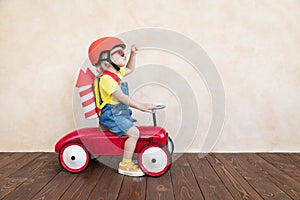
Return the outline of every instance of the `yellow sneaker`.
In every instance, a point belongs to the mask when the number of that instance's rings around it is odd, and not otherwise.
[[[121,174],[129,176],[143,176],[145,175],[137,165],[132,162],[130,162],[126,163],[120,162],[119,166],[118,173]]]

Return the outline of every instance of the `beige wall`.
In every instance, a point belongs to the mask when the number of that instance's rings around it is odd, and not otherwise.
[[[96,38],[106,35],[112,35],[141,27],[159,27],[176,31],[194,40],[205,50],[214,62],[222,78],[226,96],[226,117],[222,134],[213,151],[300,151],[300,60],[298,55],[300,51],[300,27],[298,21],[300,17],[300,1],[296,0],[283,1],[279,0],[235,1],[218,0],[208,1],[115,1],[105,1],[63,0],[59,1],[4,0],[0,2],[0,70],[1,74],[0,105],[1,109],[0,122],[0,151],[52,151],[56,141],[66,133],[76,128],[73,116],[72,102],[74,83],[78,70],[87,57],[87,46]],[[210,98],[200,77],[199,91],[204,93],[197,93],[197,98],[201,100],[199,108],[202,117],[199,121],[199,135],[191,146],[190,151],[198,151],[203,135],[208,129],[211,116]],[[157,52],[140,52],[138,64],[147,63],[148,59],[155,59]],[[184,68],[176,67],[173,68],[189,77],[193,72],[185,72]],[[177,124],[166,123],[167,128],[176,132]],[[167,112],[176,113],[176,107],[170,108]],[[175,140],[180,141],[180,133],[178,133]],[[153,88],[144,87],[146,93]],[[196,78],[190,80],[196,82]],[[164,96],[168,96],[167,90]]]

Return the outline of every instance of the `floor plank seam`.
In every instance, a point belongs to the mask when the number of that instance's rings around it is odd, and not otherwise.
[[[122,181],[118,191],[118,194],[116,200],[117,200],[121,191],[122,185],[123,187],[124,179],[124,174],[122,180]]]
[[[235,171],[235,172],[239,174],[243,179],[256,193],[258,195],[262,198],[260,199],[264,199],[262,195],[247,179],[243,174],[239,172],[240,171],[236,169],[238,168],[236,167],[222,155],[220,154],[221,157],[223,157],[224,161],[228,163],[228,164],[232,166],[232,167]],[[241,166],[240,166],[242,171],[245,171],[245,169]],[[232,154],[231,152],[230,154]]]
[[[201,193],[203,199],[205,200],[205,198],[203,190],[200,186],[200,184],[197,179],[195,175],[195,171],[193,169],[192,165],[189,160],[190,159],[186,159],[192,172],[193,172],[192,175],[193,173],[193,177],[195,180]]]
[[[33,177],[38,173],[39,173],[38,169],[42,168],[45,166],[41,166],[37,168],[36,172],[32,174],[28,177],[26,177],[26,179],[20,184],[15,188],[3,197],[1,198],[3,199],[7,198],[9,195],[16,191],[24,185],[22,184],[25,184],[29,179]],[[42,153],[38,153],[36,157],[36,158],[33,159],[24,165],[23,166],[12,173],[5,177],[3,178],[7,178],[9,177],[15,173],[21,170],[31,163],[32,162],[33,162],[37,159],[42,155]],[[37,193],[32,196],[34,197]]]
[[[257,155],[261,158],[267,163],[275,168],[279,171],[286,176],[287,176],[291,179],[299,183],[299,181],[297,180],[292,176],[288,174],[284,171],[276,166],[275,165],[264,158],[262,157],[263,156]],[[269,175],[276,179],[275,177],[266,171]]]
[[[261,163],[259,163],[260,166],[264,172],[267,176],[266,178],[277,186],[281,191],[287,195],[292,199],[293,199],[295,198],[288,193],[290,192],[286,192],[284,188],[284,185],[278,185],[278,181],[281,184],[282,184],[280,179],[277,179],[279,178],[275,176],[271,173],[265,170],[261,165]],[[288,177],[292,180],[296,182],[299,182],[293,178],[280,169],[275,166],[262,157],[258,155],[261,159],[262,159],[268,164],[275,168],[275,169],[279,171],[283,174]],[[272,179],[273,178],[268,178],[270,177],[269,176],[274,178]],[[277,181],[274,181],[275,180]]]
[[[32,197],[33,199],[38,193],[39,195],[39,192],[43,190],[56,176],[60,173],[62,173],[60,172],[64,169],[60,169],[56,174],[55,176],[54,176],[49,180],[47,184],[46,184],[42,187],[41,188],[41,189],[36,192]]]
[[[173,183],[171,175],[171,173],[172,175],[171,170],[168,172],[172,183],[171,186],[172,184],[172,190],[171,190],[173,198],[174,200],[175,198],[174,190]],[[172,166],[171,165],[171,167],[172,167]]]
[[[87,199],[90,199],[92,194],[93,194],[93,193],[97,186],[97,184],[101,178],[105,171],[107,167],[106,165],[105,167],[102,171],[100,176],[98,178],[93,188],[90,192],[88,196],[87,195]],[[102,164],[103,165],[102,163],[98,162],[98,164]]]
[[[76,178],[77,180],[79,176],[78,174],[74,180],[73,180],[71,184],[69,184],[69,185],[65,190],[60,196],[58,199],[61,199],[68,190],[74,183],[76,180]],[[51,182],[50,180],[49,182]]]
[[[261,174],[260,178],[261,177],[263,181],[266,181],[274,186],[274,189],[278,190],[276,191],[278,192],[272,195],[284,194],[288,197],[289,197],[288,193],[287,193],[279,186],[277,182],[274,182],[274,180],[270,179],[270,176],[273,177],[270,173],[271,172],[266,171],[265,169],[259,161],[255,162],[256,161],[253,157],[246,161],[248,161],[248,163],[253,165],[254,169],[258,170]],[[252,157],[256,155],[257,157],[257,154],[249,154],[250,158],[252,155]],[[277,178],[274,178],[274,179],[278,181]],[[252,163],[253,162],[255,163]]]
[[[169,176],[170,174],[170,179],[172,183],[172,192],[174,199],[175,200],[176,198],[174,192],[173,184],[174,186],[173,182],[174,184],[174,178],[172,178],[171,168],[169,172],[170,173]],[[175,162],[174,160],[173,162]],[[173,163],[172,164],[173,166]]]
[[[231,193],[230,191],[224,182],[215,169],[209,160],[209,158],[208,160],[206,155],[205,158],[214,172],[222,183],[230,195],[231,195],[232,199],[234,199],[234,198]]]
[[[149,176],[145,175],[146,180],[145,183],[146,181],[145,186],[145,195],[144,199],[147,200],[147,189],[148,181],[148,177]]]

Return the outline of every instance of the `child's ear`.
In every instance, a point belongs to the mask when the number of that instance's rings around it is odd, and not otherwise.
[[[110,66],[109,62],[105,61],[104,61],[101,63],[101,67],[103,71],[108,69]]]

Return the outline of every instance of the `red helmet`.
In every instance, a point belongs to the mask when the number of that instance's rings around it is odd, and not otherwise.
[[[118,38],[114,37],[103,37],[105,38],[101,38],[93,42],[90,46],[88,52],[89,58],[91,62],[92,65],[96,65],[98,63],[100,55],[103,52],[108,52],[112,49],[119,46],[125,49],[126,46],[124,42]]]

